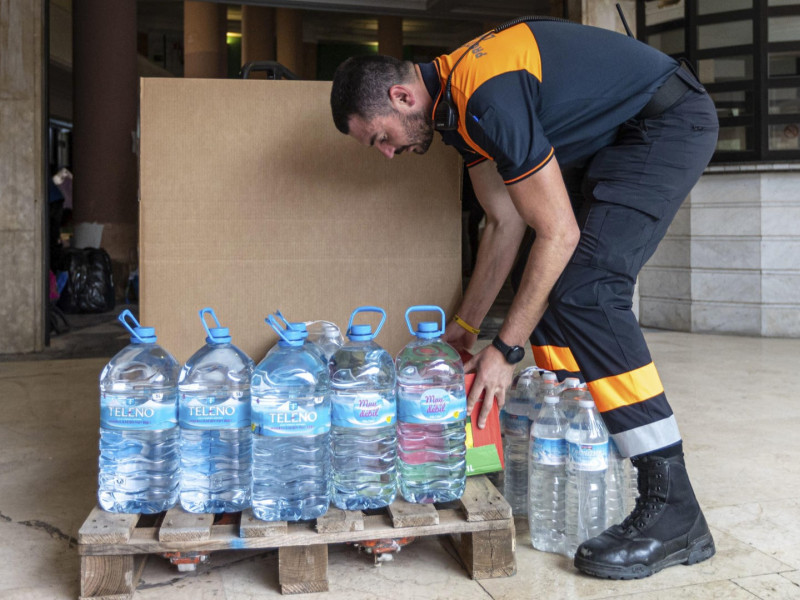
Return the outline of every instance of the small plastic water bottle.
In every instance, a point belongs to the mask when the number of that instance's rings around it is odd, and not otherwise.
[[[531,421],[535,420],[544,403],[545,396],[558,392],[559,386],[556,374],[549,371],[542,371],[541,378],[537,392],[530,407],[530,417]]]
[[[568,421],[572,420],[577,412],[580,400],[585,399],[592,400],[591,396],[585,383],[579,383],[574,387],[570,387],[562,390],[559,395],[560,399],[561,407]]]
[[[565,553],[568,557],[572,557],[580,544],[584,541],[598,535],[604,531],[607,525],[606,508],[605,480],[608,463],[608,433],[591,399],[580,399],[578,412],[569,424],[566,436],[568,447],[566,505],[566,544]]]
[[[329,507],[330,451],[330,406],[328,368],[322,358],[305,346],[305,334],[297,329],[281,327],[271,314],[266,320],[279,336],[278,346],[255,367],[251,382],[251,417],[254,436],[253,455],[252,511],[257,518],[269,521],[292,521],[312,519],[324,514]]]
[[[531,412],[535,403],[535,398],[541,384],[543,373],[549,372],[537,366],[530,366],[525,368],[515,375],[512,384],[511,393],[527,404],[530,422],[534,421]]]
[[[351,316],[347,331],[348,341],[333,354],[328,364],[330,379],[332,424],[331,431],[332,472],[331,501],[336,507],[347,510],[380,508],[392,504],[397,492],[396,474],[397,439],[396,428],[396,378],[394,361],[390,354],[374,341],[385,321],[385,311],[377,307],[364,306],[356,309]],[[370,324],[352,324],[356,314],[375,311],[381,315],[381,320],[374,333]]]
[[[566,377],[560,385],[558,389],[559,394],[567,390],[581,387],[586,385],[582,383],[579,378],[575,377]]]
[[[545,552],[563,553],[565,546],[565,501],[567,445],[565,437],[568,423],[560,407],[558,395],[550,394],[545,397],[543,406],[532,425],[530,440],[530,456],[529,471],[530,503],[528,513],[531,540],[534,548]]]
[[[419,503],[446,502],[460,498],[464,491],[466,478],[466,400],[463,364],[457,351],[441,339],[445,329],[445,313],[438,306],[413,306],[406,311],[406,321],[410,331],[416,338],[402,349],[396,360],[398,403],[398,463],[400,492],[408,502]],[[418,311],[438,311],[441,315],[441,322],[419,322],[415,332],[408,315]]]
[[[621,523],[633,509],[638,495],[637,476],[637,470],[628,458],[622,457],[613,439],[609,438],[609,448],[608,469],[606,475],[606,506],[608,526]]]
[[[180,366],[173,356],[157,344],[155,330],[151,327],[142,327],[130,311],[125,309],[119,316],[119,321],[131,332],[131,343],[111,359],[100,374],[100,441],[98,502],[101,508],[107,511],[121,513],[159,513],[174,506],[178,498],[180,475],[179,433],[177,425],[177,385]]]
[[[180,504],[186,511],[194,513],[216,513],[241,511],[250,506],[252,455],[252,438],[250,412],[250,382],[254,362],[242,351],[231,343],[229,328],[222,328],[212,308],[204,308],[199,312],[201,321],[207,333],[206,344],[190,357],[181,371],[179,381],[179,422],[181,430],[181,477]],[[216,326],[209,329],[205,316],[210,314]]]
[[[534,372],[527,369],[516,378],[515,384],[509,392],[504,406],[500,413],[505,469],[503,487],[503,495],[511,507],[514,516],[523,516],[527,514],[528,502],[528,462],[530,427],[531,423],[529,416],[531,400],[531,388],[536,388]]]

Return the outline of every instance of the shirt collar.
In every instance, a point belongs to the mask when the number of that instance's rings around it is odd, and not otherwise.
[[[434,63],[430,62],[431,63],[420,63],[418,64],[423,81],[426,88],[433,101],[434,109],[438,101],[441,89],[441,82],[439,78],[438,71]]]

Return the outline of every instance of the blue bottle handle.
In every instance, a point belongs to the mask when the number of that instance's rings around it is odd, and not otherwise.
[[[209,340],[218,343],[230,342],[230,336],[220,336],[220,332],[213,334],[206,321],[206,315],[210,315],[213,319],[217,329],[223,329],[213,309],[209,307],[199,310],[199,315],[204,328],[207,334],[207,340]]]
[[[276,315],[283,323],[283,324],[286,329],[291,329],[305,332],[307,330],[304,322],[289,322],[281,312],[280,310],[276,310]]]
[[[378,313],[382,315],[381,321],[372,335],[369,339],[374,339],[378,334],[385,322],[386,318],[385,310],[379,307],[371,306],[364,306],[356,308],[352,313],[347,328],[347,334],[349,335],[356,314],[363,312],[371,312]]]
[[[125,309],[118,317],[118,319],[122,324],[132,335],[142,342],[147,342],[147,340],[141,336],[137,330],[141,328],[140,324],[133,314],[129,309]],[[133,326],[130,325],[126,319],[129,319],[133,324]]]
[[[294,329],[287,323],[286,328],[282,328],[280,324],[273,315],[269,315],[264,319],[282,340],[293,346],[301,346],[304,340],[302,337],[298,339],[293,339],[287,336],[285,331],[293,331],[297,333],[301,333],[298,330]]]
[[[412,335],[416,335],[409,318],[410,313],[414,312],[433,311],[438,311],[441,315],[441,327],[437,334],[438,335],[443,335],[445,330],[445,313],[441,307],[433,305],[421,305],[408,308],[405,314],[405,318],[410,332]]]
[[[209,337],[213,339],[210,329],[207,324],[205,316],[207,315],[211,315],[217,328],[222,327],[213,309],[209,307],[205,307],[199,311],[199,315],[202,323]]]

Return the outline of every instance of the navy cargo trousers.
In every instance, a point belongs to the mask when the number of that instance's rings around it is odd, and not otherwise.
[[[549,296],[549,307],[530,338],[537,366],[556,372],[560,378],[582,375],[614,442],[625,457],[651,452],[681,441],[680,432],[631,305],[637,273],[655,251],[685,198],[698,180],[714,152],[719,126],[713,103],[698,81],[681,70],[681,78],[691,86],[677,102],[659,115],[646,119],[634,118],[621,125],[615,143],[598,151],[582,169],[563,173],[581,232],[579,244]],[[519,276],[525,264],[518,264],[514,272]],[[528,256],[524,246],[520,256]]]

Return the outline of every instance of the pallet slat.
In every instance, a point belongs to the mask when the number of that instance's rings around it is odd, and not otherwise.
[[[331,506],[325,514],[316,519],[316,530],[320,533],[329,533],[342,532],[363,531],[364,527],[364,514],[360,511],[347,511]]]
[[[242,512],[238,535],[242,538],[259,538],[278,535],[285,535],[287,531],[287,522],[283,521],[274,521],[276,522],[263,521],[255,517],[250,507]]]
[[[135,514],[109,513],[95,506],[78,532],[78,544],[119,544],[128,541],[141,515]]]
[[[159,541],[166,542],[180,541],[203,540],[209,539],[214,519],[214,514],[196,514],[187,512],[179,505],[167,511],[167,512],[158,534]]]
[[[504,519],[510,519],[512,515],[511,507],[499,491],[484,477],[468,477],[464,493],[460,501],[468,522]]]
[[[433,504],[420,504],[410,503],[401,498],[396,498],[394,502],[387,508],[395,528],[400,528],[436,525],[439,523],[439,514]]]

